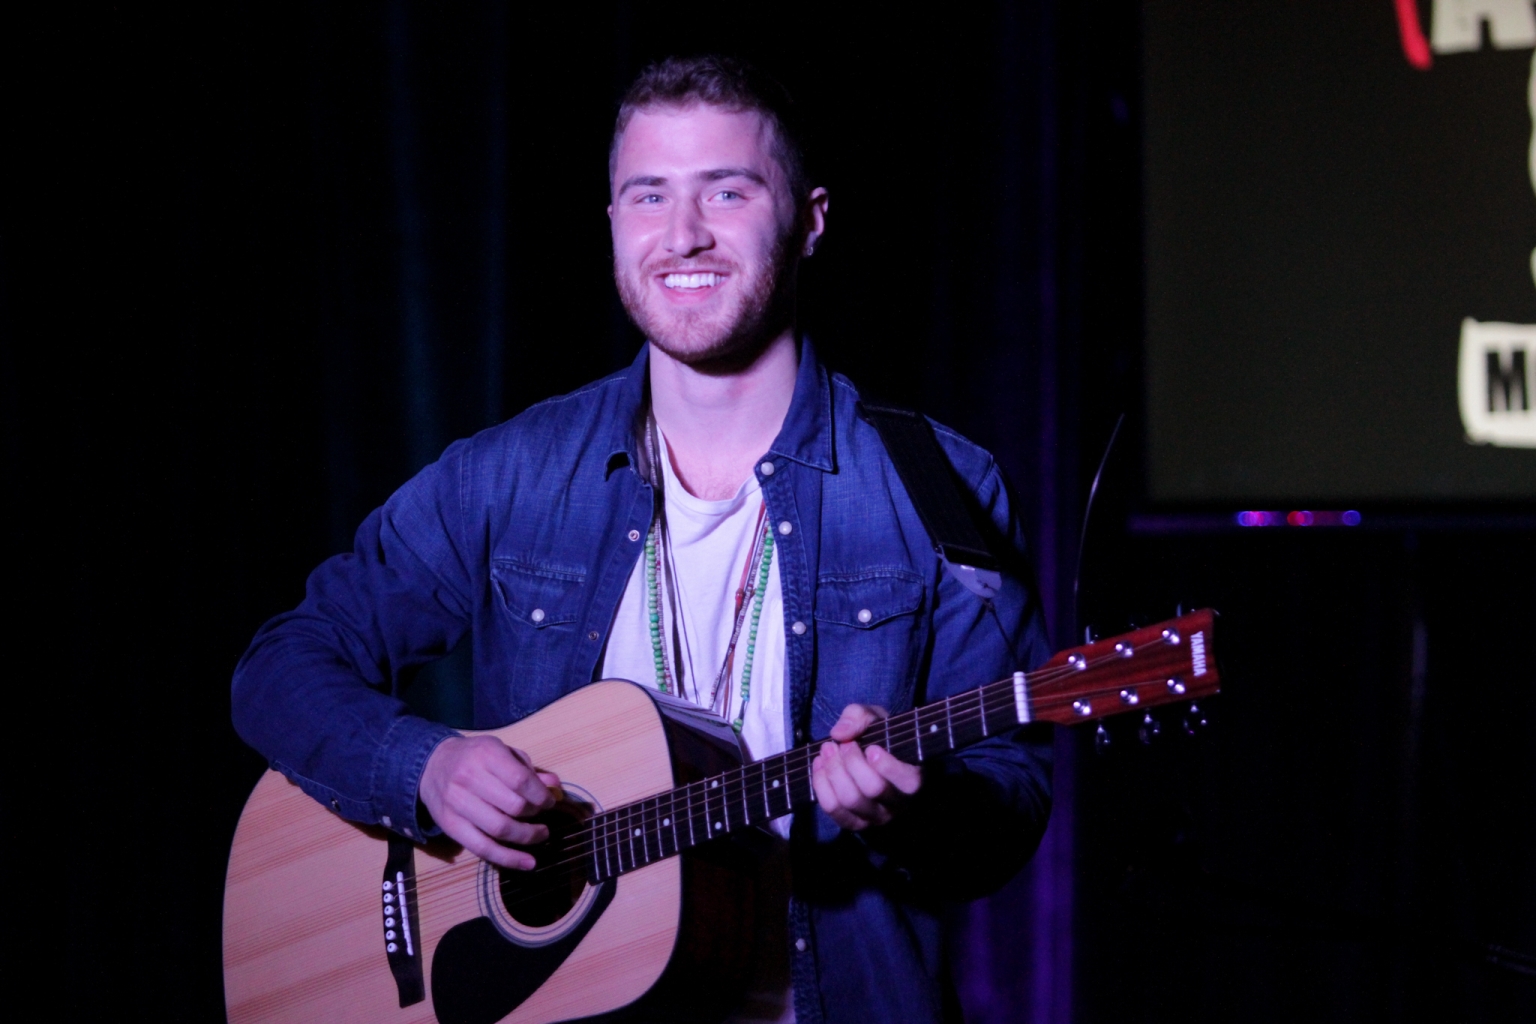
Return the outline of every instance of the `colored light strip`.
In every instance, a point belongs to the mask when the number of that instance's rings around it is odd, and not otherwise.
[[[1362,521],[1362,515],[1356,510],[1294,510],[1290,511],[1244,510],[1235,514],[1234,518],[1237,525],[1243,527],[1279,527],[1286,526],[1299,527],[1358,526]]]

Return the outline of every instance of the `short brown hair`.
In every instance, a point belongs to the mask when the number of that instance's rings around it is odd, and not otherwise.
[[[790,95],[782,85],[743,60],[727,56],[709,55],[692,57],[670,57],[648,66],[630,87],[620,105],[610,145],[609,171],[612,178],[619,140],[636,112],[662,106],[685,107],[701,102],[728,110],[757,112],[769,123],[774,135],[773,154],[786,174],[792,198],[798,206],[804,202],[811,190],[802,140]]]

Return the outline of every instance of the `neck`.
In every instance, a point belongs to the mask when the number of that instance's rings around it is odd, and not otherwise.
[[[787,329],[772,341],[755,360],[728,373],[709,373],[688,365],[651,345],[649,367],[652,407],[659,428],[665,436],[672,466],[684,488],[699,498],[718,499],[732,496],[751,472],[756,460],[770,448],[781,428],[792,399],[798,371],[798,349],[793,332]]]

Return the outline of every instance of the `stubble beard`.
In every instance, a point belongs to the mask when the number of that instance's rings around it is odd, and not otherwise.
[[[646,307],[647,287],[656,274],[676,270],[685,272],[689,269],[684,260],[671,260],[644,267],[638,275],[625,274],[615,261],[614,277],[624,308],[638,329],[656,347],[679,362],[705,372],[731,372],[752,363],[775,337],[793,324],[795,308],[795,251],[792,231],[780,234],[763,260],[761,272],[740,291],[733,305],[710,313],[688,309],[659,312]],[[743,281],[742,268],[712,261],[710,266],[725,270],[733,281]]]

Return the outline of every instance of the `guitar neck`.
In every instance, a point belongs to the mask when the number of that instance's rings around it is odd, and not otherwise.
[[[1219,680],[1210,643],[1215,614],[1205,608],[1174,620],[1059,653],[1033,673],[1018,672],[1006,679],[883,719],[857,740],[863,746],[878,744],[903,761],[917,765],[1036,720],[1073,724],[1162,703],[1201,697],[1218,691]],[[815,802],[810,771],[820,740],[594,816],[583,836],[590,878],[595,884],[751,825],[759,825]]]

